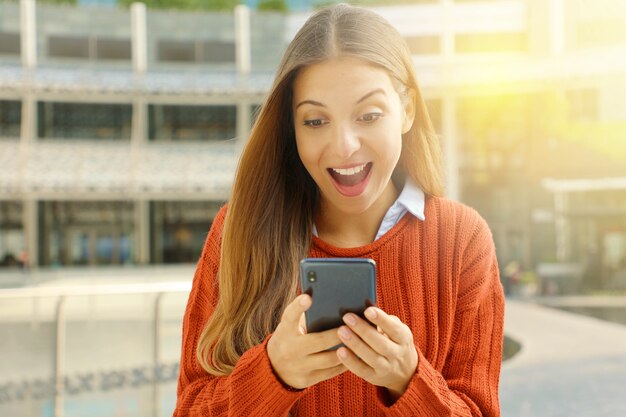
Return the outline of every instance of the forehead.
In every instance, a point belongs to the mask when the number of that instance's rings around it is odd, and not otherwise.
[[[303,68],[298,73],[293,84],[294,101],[302,99],[321,99],[325,96],[330,95],[352,96],[368,92],[377,88],[381,88],[387,91],[394,91],[393,85],[387,71],[362,59],[347,57],[329,59]]]

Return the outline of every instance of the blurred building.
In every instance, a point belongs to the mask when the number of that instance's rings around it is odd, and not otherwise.
[[[0,0],[0,262],[35,266],[133,264],[191,262],[197,258],[213,215],[228,195],[238,155],[284,48],[311,12],[281,14],[243,9],[238,13],[207,13],[146,10],[139,5],[127,10],[109,7],[73,7]],[[607,283],[626,260],[626,148],[612,145],[626,142],[626,108],[621,101],[626,94],[626,5],[620,0],[579,1],[575,0],[431,0],[417,4],[374,8],[402,32],[413,52],[421,86],[445,151],[449,196],[477,208],[491,225],[502,266],[515,259],[527,270],[543,262],[596,262]]]

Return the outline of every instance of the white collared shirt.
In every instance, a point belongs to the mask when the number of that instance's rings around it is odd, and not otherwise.
[[[396,200],[387,211],[382,221],[375,238],[376,241],[397,224],[407,211],[420,220],[425,221],[424,209],[425,205],[425,197],[424,193],[411,179],[407,178],[404,188]],[[313,235],[318,236],[317,228],[313,224]]]

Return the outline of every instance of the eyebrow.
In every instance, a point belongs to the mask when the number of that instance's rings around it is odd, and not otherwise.
[[[364,101],[370,97],[374,95],[379,93],[385,95],[386,95],[384,90],[382,88],[378,88],[366,94],[358,100],[357,99],[356,104],[358,104]],[[327,106],[320,102],[312,100],[305,100],[298,103],[298,104],[295,108],[296,110],[301,106],[305,104],[309,104],[321,107],[326,108]]]
[[[364,101],[368,98],[376,94],[380,93],[384,95],[386,95],[384,90],[381,87],[370,92],[365,95],[355,103],[358,104]]]

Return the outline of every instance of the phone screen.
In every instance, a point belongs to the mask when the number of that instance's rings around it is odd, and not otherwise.
[[[343,324],[342,318],[345,313],[352,312],[363,318],[365,309],[370,306],[376,305],[376,282],[375,263],[372,259],[354,258],[308,258],[301,261],[300,270],[302,292],[311,295],[313,300],[312,305],[305,314],[307,328],[307,332],[317,332],[339,327]]]

